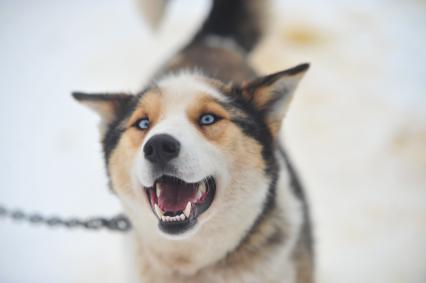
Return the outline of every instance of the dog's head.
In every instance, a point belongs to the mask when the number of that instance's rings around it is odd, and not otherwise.
[[[158,230],[166,237],[175,239],[188,238],[197,233],[200,228],[213,231],[225,226],[242,231],[249,229],[266,205],[268,194],[276,181],[277,167],[274,156],[275,142],[292,95],[300,79],[308,68],[308,63],[287,70],[240,84],[228,84],[193,73],[181,73],[163,78],[137,95],[119,94],[114,95],[73,93],[77,100],[95,110],[102,118],[101,131],[107,169],[113,191],[119,196],[130,212],[134,225],[142,224],[145,230]]]

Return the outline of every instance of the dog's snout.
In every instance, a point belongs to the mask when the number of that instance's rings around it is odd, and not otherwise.
[[[143,149],[145,158],[151,162],[156,164],[163,165],[172,159],[178,156],[180,151],[180,143],[176,139],[171,136],[167,134],[160,134],[152,137],[148,140]]]

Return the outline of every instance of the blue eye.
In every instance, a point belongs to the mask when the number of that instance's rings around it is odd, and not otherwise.
[[[148,118],[144,118],[138,121],[136,126],[140,129],[148,129],[150,125],[150,122]]]
[[[218,120],[216,116],[212,114],[205,114],[201,116],[199,120],[200,125],[210,125],[214,123]]]

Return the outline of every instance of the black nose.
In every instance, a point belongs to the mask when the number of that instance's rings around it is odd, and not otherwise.
[[[156,164],[163,165],[172,159],[178,156],[180,149],[180,143],[176,139],[171,136],[167,134],[159,134],[151,137],[145,145],[143,149],[146,160],[147,158],[151,162]]]

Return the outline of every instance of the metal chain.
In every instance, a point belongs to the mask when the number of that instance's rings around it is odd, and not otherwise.
[[[42,224],[46,225],[50,227],[62,227],[71,229],[76,228],[81,228],[91,230],[97,230],[104,229],[114,231],[125,232],[131,230],[131,224],[128,218],[124,215],[120,214],[114,217],[110,218],[96,217],[85,220],[83,220],[76,218],[71,218],[65,219],[58,217],[54,216],[48,217],[35,213],[27,213],[16,209],[12,210],[0,205],[0,218],[8,218],[14,221],[19,222],[26,222],[34,224]]]

